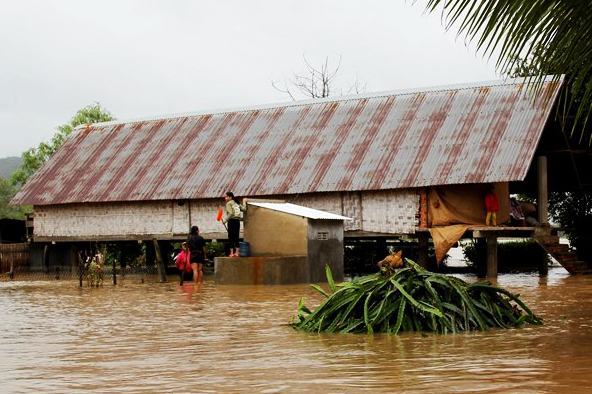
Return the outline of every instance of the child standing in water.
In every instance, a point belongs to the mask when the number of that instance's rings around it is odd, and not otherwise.
[[[499,210],[499,202],[493,186],[494,185],[489,185],[485,195],[484,201],[487,214],[486,215],[486,226],[497,226],[497,220],[496,215]]]
[[[190,255],[189,247],[187,242],[183,242],[181,246],[181,250],[179,254],[175,258],[175,265],[179,271],[180,279],[180,285],[183,285],[185,272],[191,272],[192,269],[190,261],[191,258]]]

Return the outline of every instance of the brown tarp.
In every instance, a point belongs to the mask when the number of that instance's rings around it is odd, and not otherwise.
[[[438,263],[442,260],[452,245],[457,242],[471,225],[485,225],[486,212],[484,205],[484,197],[488,184],[465,184],[461,185],[452,185],[433,187],[428,190],[428,221],[436,253]],[[492,184],[499,201],[500,210],[497,214],[497,225],[501,224],[509,221],[509,187],[508,182]]]
[[[485,221],[486,213],[484,205],[484,198],[487,188],[487,184],[468,184],[464,185],[456,185],[433,187],[429,189],[428,198],[429,227],[444,226],[456,224],[485,225]],[[494,183],[494,189],[499,201],[500,210],[497,214],[497,223],[500,224],[509,221],[509,192],[508,183]]]
[[[448,251],[462,236],[470,226],[459,224],[457,225],[439,227],[433,227],[429,229],[434,245],[436,259],[438,263],[445,257]]]

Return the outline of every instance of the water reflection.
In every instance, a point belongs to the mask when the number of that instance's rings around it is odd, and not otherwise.
[[[545,326],[515,330],[502,330],[446,336],[406,333],[400,336],[378,335],[314,335],[293,331],[287,324],[301,295],[305,295],[309,304],[320,301],[319,296],[306,286],[217,286],[210,281],[196,287],[193,283],[144,283],[128,277],[115,287],[107,285],[98,289],[78,289],[74,281],[0,282],[0,385],[2,392],[59,391],[159,392],[240,391],[274,392],[295,391],[351,392],[457,392],[468,391],[491,392],[588,392],[592,387],[590,382],[592,339],[592,277],[570,277],[561,270],[553,270],[546,279],[533,275],[502,275],[497,284],[519,293],[545,320]]]

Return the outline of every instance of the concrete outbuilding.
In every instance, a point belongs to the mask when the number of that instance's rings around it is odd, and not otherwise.
[[[326,281],[325,266],[329,265],[336,280],[343,280],[344,274],[343,256],[344,252],[344,221],[352,219],[343,216],[284,202],[274,202],[255,201],[247,203],[244,225],[244,238],[250,245],[251,256],[239,258],[216,258],[216,280],[221,283],[270,284],[321,282]]]

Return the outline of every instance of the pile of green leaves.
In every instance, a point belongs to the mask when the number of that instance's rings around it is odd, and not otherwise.
[[[508,291],[485,282],[470,284],[458,278],[433,273],[425,270],[406,258],[405,267],[392,272],[378,273],[339,284],[334,283],[330,269],[326,267],[327,280],[332,293],[328,294],[319,285],[311,285],[327,298],[314,312],[307,308],[301,298],[298,311],[291,324],[294,328],[311,332],[367,333],[380,332],[396,334],[402,331],[425,331],[443,333],[454,333],[462,331],[483,330],[496,327],[506,328],[519,327],[526,323],[538,325],[543,322],[515,295]]]

